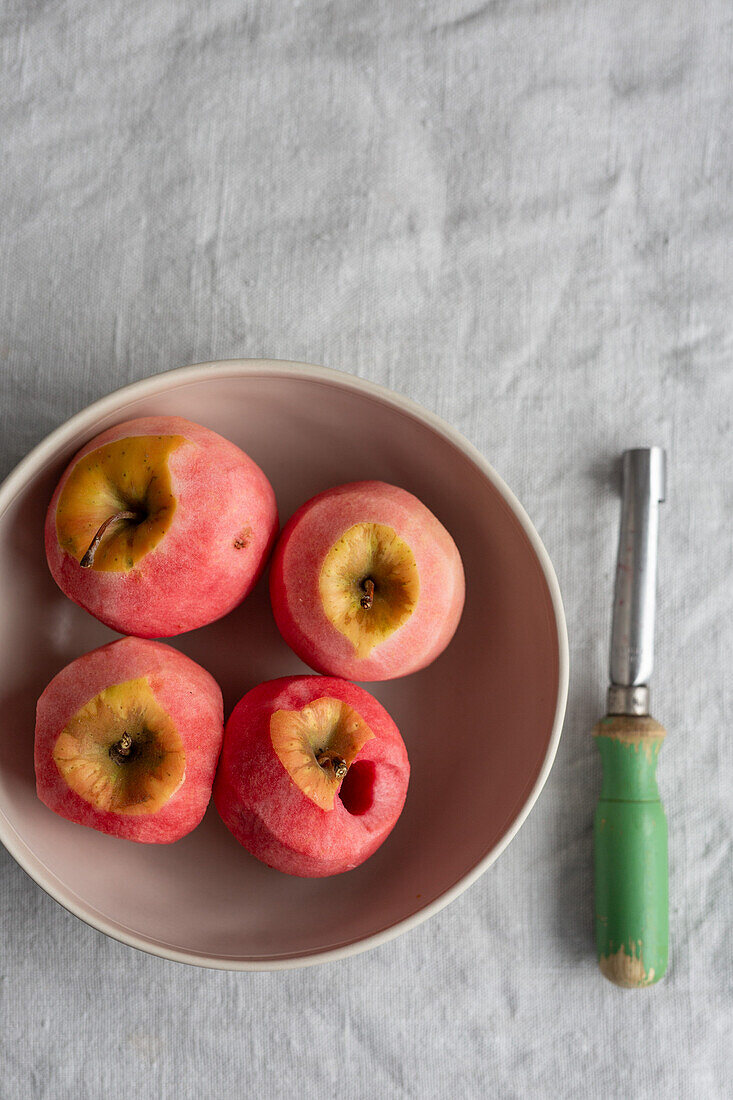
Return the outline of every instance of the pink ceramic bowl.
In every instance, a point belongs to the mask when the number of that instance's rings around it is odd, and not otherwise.
[[[199,365],[152,377],[113,393],[69,420],[32,451],[0,487],[0,583],[4,601],[0,627],[0,707],[4,718],[0,750],[0,840],[41,887],[80,919],[128,944],[177,961],[228,969],[275,969],[325,961],[369,948],[416,925],[459,895],[497,858],[525,820],[546,779],[559,741],[569,676],[566,628],[558,585],[546,551],[520,504],[478,452],[449,426],[405,398],[349,375],[297,363],[251,360]],[[100,834],[55,816],[35,796],[33,761],[34,708],[37,697],[54,674],[72,659],[115,635],[63,596],[50,577],[43,551],[44,513],[58,477],[76,450],[95,434],[122,420],[162,413],[180,415],[211,427],[244,448],[266,472],[275,488],[283,521],[305,500],[332,484],[376,478],[403,486],[421,498],[453,534],[464,560],[467,584],[466,610],[452,644],[430,668],[401,680],[367,685],[393,715],[407,743],[413,773],[405,809],[392,835],[368,862],[346,875],[317,880],[291,878],[265,867],[243,851],[210,807],[200,828],[173,846],[141,846]],[[263,579],[251,597],[225,619],[171,641],[214,674],[222,687],[227,714],[244,692],[265,679],[306,671],[277,635]],[[446,780],[446,771],[463,759],[472,762],[458,782]]]

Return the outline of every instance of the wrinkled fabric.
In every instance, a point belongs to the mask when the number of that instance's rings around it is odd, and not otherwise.
[[[95,932],[58,907],[1,851],[0,1062],[3,1100],[94,1098],[486,1097],[717,1098],[729,1093],[731,1077],[731,730],[728,673],[731,649],[732,374],[733,44],[728,0],[675,5],[659,0],[422,0],[303,0],[286,3],[173,0],[7,0],[0,12],[0,470],[4,475],[44,435],[86,404],[124,383],[176,365],[224,357],[272,356],[334,365],[397,389],[446,418],[480,448],[525,504],[554,560],[565,600],[571,649],[571,689],[563,740],[547,786],[524,827],[496,864],[461,898],[421,927],[365,955],[301,972],[239,974],[198,970],[140,954]],[[657,659],[651,709],[670,731],[658,767],[670,827],[671,965],[665,982],[647,991],[621,992],[598,976],[592,941],[591,823],[601,772],[589,731],[603,710],[618,508],[616,457],[625,447],[652,443],[669,448],[669,490],[662,514]]]

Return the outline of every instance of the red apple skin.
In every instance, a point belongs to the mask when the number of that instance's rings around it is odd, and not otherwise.
[[[78,452],[61,478],[49,506],[45,528],[46,555],[52,575],[63,592],[105,624],[120,633],[144,637],[169,637],[205,625],[227,614],[248,595],[262,571],[278,532],[278,518],[274,492],[262,470],[236,445],[208,429],[179,417],[147,417],[121,423],[95,437]],[[168,458],[172,487],[178,502],[171,526],[155,548],[146,554],[130,572],[106,572],[82,568],[77,560],[60,546],[56,530],[56,507],[72,468],[90,451],[121,438],[142,435],[183,435],[192,445],[182,444]],[[243,531],[247,532],[247,545],[237,547],[234,543]]]
[[[270,575],[270,596],[275,619],[283,639],[305,663],[318,672],[361,681],[388,680],[406,675],[429,665],[446,647],[455,633],[463,610],[465,595],[464,573],[460,555],[452,537],[435,516],[413,495],[398,487],[377,481],[347,483],[319,494],[300,507],[288,521],[275,548]],[[418,567],[420,590],[417,605],[409,619],[363,658],[358,657],[351,642],[332,625],[323,608],[319,591],[320,572],[324,558],[333,544],[354,524],[371,521],[392,527],[410,546]]]
[[[206,670],[178,651],[163,643],[124,637],[77,658],[58,673],[45,689],[37,703],[35,739],[35,766],[38,797],[52,810],[64,818],[114,836],[143,843],[168,844],[188,834],[200,823],[209,802],[223,735],[223,705],[220,687]],[[97,809],[66,785],[52,757],[58,736],[74,714],[93,697],[110,685],[146,676],[154,694],[174,721],[186,755],[185,777],[180,787],[157,813],[131,816]]]
[[[394,721],[376,699],[360,687],[340,679],[314,676],[284,677],[258,685],[239,701],[226,725],[224,745],[214,787],[214,802],[227,828],[250,853],[273,868],[298,877],[325,877],[353,869],[374,853],[393,828],[405,803],[410,771],[406,748]],[[345,701],[363,717],[374,735],[360,750],[343,783],[360,767],[373,775],[373,787],[366,781],[366,802],[372,794],[371,806],[362,813],[349,813],[337,793],[332,811],[323,810],[302,792],[278,758],[270,739],[270,717],[276,709],[297,710],[323,696]]]

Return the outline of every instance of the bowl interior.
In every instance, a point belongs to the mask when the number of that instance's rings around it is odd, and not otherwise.
[[[453,442],[412,414],[339,381],[264,368],[250,373],[214,372],[190,381],[171,374],[163,391],[131,399],[122,391],[115,409],[88,422],[32,467],[0,518],[0,581],[4,603],[0,626],[0,699],[4,730],[0,745],[0,815],[12,850],[30,873],[60,900],[106,930],[143,941],[149,949],[232,965],[300,958],[358,942],[407,920],[450,890],[499,844],[529,797],[548,753],[560,686],[558,628],[547,581],[526,532],[497,487]],[[283,522],[302,501],[331,484],[374,477],[398,484],[419,496],[452,532],[466,564],[467,606],[453,643],[431,667],[404,680],[365,685],[390,711],[404,735],[413,769],[406,807],[392,835],[374,857],[352,873],[325,880],[300,880],[267,869],[236,844],[211,806],[202,825],[173,846],[143,846],[111,838],[56,817],[35,796],[33,764],[34,707],[37,696],[62,665],[115,636],[60,593],[47,570],[42,535],[45,508],[64,465],[82,443],[109,425],[131,417],[165,413],[180,415],[205,424],[241,445],[262,467],[274,485]],[[307,671],[281,640],[271,618],[265,577],[247,601],[222,621],[170,641],[218,678],[228,714],[240,696],[261,680]]]

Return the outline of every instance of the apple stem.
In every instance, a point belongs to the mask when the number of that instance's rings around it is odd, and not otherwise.
[[[121,511],[111,515],[101,524],[93,538],[88,548],[80,561],[81,568],[90,568],[93,564],[94,559],[96,552],[103,537],[108,528],[112,523],[120,520],[137,518],[136,513],[131,511]]]
[[[133,747],[133,741],[131,735],[125,730],[118,741],[110,747],[110,755],[116,764],[122,763],[129,755]]]
[[[367,610],[372,609],[375,586],[373,580],[368,577],[362,582],[361,586],[364,591],[364,595],[360,598],[360,605],[362,609]]]
[[[326,752],[318,754],[317,763],[323,768],[332,767],[336,778],[341,781],[346,775],[348,770],[348,766],[344,760],[338,756],[332,756]]]
[[[338,780],[342,780],[346,776],[348,769],[346,762],[342,759],[338,757],[333,757],[332,764],[335,776]]]

